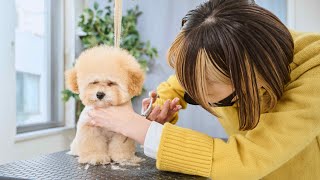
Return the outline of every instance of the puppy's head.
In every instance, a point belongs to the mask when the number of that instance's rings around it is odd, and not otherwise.
[[[66,83],[69,89],[75,93],[79,94],[81,100],[84,105],[88,106],[105,107],[113,105],[119,105],[129,101],[132,97],[140,94],[141,92],[144,80],[144,73],[140,66],[133,56],[126,51],[121,49],[105,46],[98,46],[85,51],[81,54],[76,62],[75,67],[66,72]]]

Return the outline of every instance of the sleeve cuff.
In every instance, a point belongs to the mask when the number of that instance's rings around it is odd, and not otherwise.
[[[154,121],[153,120],[147,132],[144,143],[144,154],[149,157],[155,159],[156,159],[157,154],[161,138],[162,133],[163,125]]]
[[[157,155],[157,160],[156,165],[159,170],[177,172],[181,172],[185,174],[196,175],[206,177],[210,177],[212,172],[213,156],[213,138],[205,134],[194,131],[193,130],[176,126],[169,123],[165,123],[163,127],[161,139]]]

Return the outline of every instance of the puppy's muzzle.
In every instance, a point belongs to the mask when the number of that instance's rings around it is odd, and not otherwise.
[[[96,96],[99,100],[101,100],[105,97],[105,93],[103,92],[98,92],[97,91]]]

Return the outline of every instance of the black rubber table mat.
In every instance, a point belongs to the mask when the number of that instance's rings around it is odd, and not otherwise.
[[[151,179],[163,180],[184,179],[192,180],[195,179],[207,179],[201,177],[184,175],[177,173],[165,172],[157,170],[155,166],[155,160],[147,157],[139,150],[136,155],[147,160],[139,164],[141,166],[119,166],[121,165],[89,166],[88,170],[85,165],[78,164],[76,157],[71,156],[66,154],[66,151],[59,152],[47,155],[40,156],[32,160],[24,160],[2,165],[0,165],[0,179],[6,179],[3,177],[8,177],[41,180],[76,180],[80,179],[97,180],[103,179],[120,180]],[[121,168],[117,170],[111,170],[112,166]]]

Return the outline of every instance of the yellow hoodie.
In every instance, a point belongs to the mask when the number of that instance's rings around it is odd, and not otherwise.
[[[293,63],[290,65],[292,69],[290,82],[287,86],[283,95],[274,109],[270,112],[261,114],[260,118],[260,122],[255,129],[247,131],[238,131],[238,121],[237,110],[235,106],[214,108],[219,115],[219,120],[225,129],[229,136],[228,142],[215,138],[206,135],[189,129],[183,128],[167,123],[164,126],[157,156],[157,168],[166,171],[170,171],[202,176],[220,180],[236,179],[239,180],[263,179],[282,180],[286,179],[295,180],[307,180],[320,179],[320,58],[320,34],[310,33],[299,33],[293,32],[292,35],[294,39],[295,46]],[[155,103],[161,105],[165,100],[180,97],[182,107],[186,108],[187,103],[183,100],[184,90],[179,84],[175,76],[171,76],[166,82],[160,84],[157,90],[160,97]],[[178,120],[177,113],[172,120],[173,124]]]

